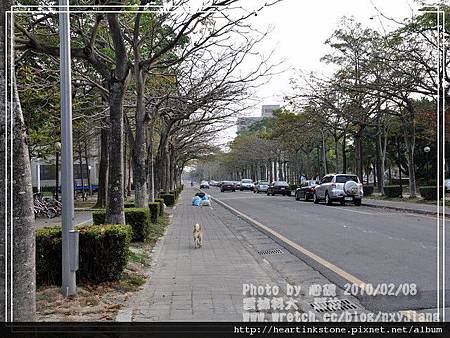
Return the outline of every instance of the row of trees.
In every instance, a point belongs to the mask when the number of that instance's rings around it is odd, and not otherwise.
[[[253,51],[269,33],[253,30],[249,18],[279,1],[275,0],[249,10],[241,6],[238,0],[207,0],[196,10],[190,9],[188,0],[175,0],[167,7],[165,1],[132,0],[110,1],[77,0],[70,3],[79,6],[71,15],[71,45],[72,65],[74,150],[82,162],[98,139],[100,160],[98,206],[106,208],[106,222],[112,224],[125,224],[124,212],[125,168],[131,168],[135,195],[136,207],[146,207],[152,191],[171,190],[180,184],[181,174],[187,162],[213,151],[212,141],[218,132],[229,126],[229,119],[243,111],[253,88],[259,85],[263,78],[271,74],[274,67],[267,56],[256,55]],[[30,156],[45,158],[53,155],[60,135],[58,13],[56,8],[57,2],[18,0],[15,4],[34,5],[36,10],[14,15],[14,31],[9,33],[14,37],[15,77],[11,83],[14,90],[15,125],[14,136],[14,196],[15,236],[22,240],[14,242],[15,289],[14,300],[23,305],[15,307],[15,320],[34,320],[34,231],[30,163]],[[12,3],[7,1],[1,4],[1,28],[5,27],[5,15]],[[5,40],[2,35],[0,55],[4,56]],[[6,70],[1,68],[1,84],[5,80]],[[250,63],[253,67],[243,67],[244,62]],[[99,4],[110,7],[88,7]],[[1,115],[3,122],[5,116],[2,108]]]
[[[448,111],[450,83],[449,60],[444,57],[445,47],[440,43],[450,36],[450,24],[448,20],[444,29],[438,29],[437,13],[424,13],[411,18],[394,31],[383,34],[363,26],[351,18],[342,18],[339,26],[326,42],[330,51],[321,60],[335,70],[331,76],[309,72],[300,72],[292,80],[293,94],[286,97],[287,106],[272,117],[252,126],[249,131],[241,134],[231,143],[229,152],[216,154],[199,162],[197,175],[209,175],[213,177],[246,177],[270,179],[277,177],[295,183],[301,174],[311,178],[321,177],[328,172],[353,172],[368,183],[369,175],[382,193],[387,176],[393,177],[392,169],[396,168],[398,175],[409,178],[409,192],[412,197],[416,195],[416,177],[422,178],[422,184],[436,184],[436,168],[437,154],[438,109],[444,95],[446,106],[439,112]],[[449,19],[449,6],[442,6]],[[429,154],[424,152],[425,147],[431,147]],[[436,94],[439,89],[440,101]]]

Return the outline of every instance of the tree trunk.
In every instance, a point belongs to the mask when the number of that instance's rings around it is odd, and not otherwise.
[[[362,143],[362,133],[363,129],[361,129],[356,133],[355,138],[355,161],[356,173],[359,178],[362,183],[363,181],[363,164]]]
[[[79,144],[78,156],[79,158],[79,166],[81,181],[82,196],[84,197],[84,183],[83,166],[82,155],[81,144]]]
[[[143,70],[139,69],[136,73],[136,90],[137,94],[136,103],[136,112],[135,117],[136,129],[132,153],[133,155],[133,179],[135,191],[135,206],[140,208],[147,207],[148,203],[147,180],[147,170],[146,166],[147,160],[146,156],[147,152],[147,146],[146,142],[147,138],[146,133],[144,95],[145,89],[145,77]]]
[[[346,135],[343,136],[342,145],[342,173],[344,173],[345,174],[347,170],[347,164],[346,147]]]
[[[116,82],[111,85],[110,95],[111,99],[110,110],[110,121],[111,125],[110,132],[109,153],[108,188],[107,211],[105,221],[108,224],[125,224],[124,210],[123,207],[124,202],[123,191],[123,115],[122,106],[124,90],[123,84],[119,82]]]
[[[35,314],[36,308],[35,301],[36,277],[35,264],[35,232],[30,160],[25,127],[15,80],[11,83],[11,71],[5,67],[5,57],[11,62],[10,46],[6,52],[6,38],[12,33],[5,25],[6,11],[11,10],[11,2],[7,0],[0,3],[0,26],[1,30],[0,39],[0,92],[2,99],[0,105],[0,120],[1,158],[5,159],[5,140],[8,136],[13,137],[13,149],[8,150],[13,153],[12,171],[13,177],[6,175],[4,166],[12,163],[2,163],[0,171],[1,210],[0,241],[0,320],[29,321],[35,321]],[[4,243],[5,235],[5,212],[5,184],[13,184],[12,198],[13,214],[13,224],[7,224],[8,237],[13,230],[13,242]],[[6,135],[5,120],[11,106],[14,117],[13,124],[13,130]],[[9,277],[12,272],[13,295],[9,293],[10,285],[5,289],[5,278]],[[7,311],[11,310],[5,299],[5,290],[9,298],[8,302],[13,300],[13,315],[11,319],[11,313],[5,313],[5,304]],[[9,99],[10,95],[5,93],[12,83],[13,103]],[[5,254],[11,249],[10,245],[13,245],[13,254],[6,259]],[[5,269],[10,266],[12,256],[13,271],[9,270],[5,273]],[[4,97],[8,98],[8,107],[4,106]],[[5,82],[7,71],[9,82]],[[8,127],[11,120],[8,115]],[[9,68],[15,63],[9,63]]]
[[[108,187],[107,204],[105,222],[109,224],[125,224],[123,186],[123,133],[124,127],[123,118],[123,101],[128,82],[129,71],[127,53],[117,13],[108,13],[107,16],[109,28],[115,51],[115,55],[116,69],[112,72],[109,84],[110,94],[110,122],[111,126],[110,130],[109,157]]]
[[[100,161],[98,177],[98,189],[97,202],[94,208],[106,208],[106,197],[108,177],[108,156],[109,158],[108,147],[109,142],[108,138],[109,130],[105,127],[101,129],[100,140]]]
[[[90,176],[89,161],[89,154],[87,145],[86,142],[84,146],[85,154],[85,159],[87,178],[87,182],[89,191],[89,195],[92,196],[92,188]]]

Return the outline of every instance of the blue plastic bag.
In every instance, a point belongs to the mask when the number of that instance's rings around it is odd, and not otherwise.
[[[195,206],[200,206],[201,200],[202,200],[199,196],[195,196],[192,201],[192,205]]]

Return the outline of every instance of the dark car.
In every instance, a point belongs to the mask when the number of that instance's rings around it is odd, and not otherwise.
[[[209,185],[208,181],[202,181],[200,184],[200,189],[209,189]]]
[[[303,199],[307,201],[314,198],[315,188],[318,184],[319,183],[315,180],[304,180],[300,187],[296,189],[295,193],[295,197],[297,201]]]
[[[221,188],[221,192],[228,191],[232,191],[233,193],[236,189],[236,187],[233,181],[222,181],[220,186]]]
[[[274,196],[276,194],[281,194],[285,196],[286,195],[290,196],[291,194],[291,189],[289,185],[286,181],[275,181],[268,187],[267,191],[267,195],[270,195]]]

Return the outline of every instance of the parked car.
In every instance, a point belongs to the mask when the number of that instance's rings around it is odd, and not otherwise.
[[[236,190],[235,183],[232,181],[222,181],[221,184],[221,192],[227,191],[231,191],[234,192]]]
[[[307,201],[314,198],[315,188],[318,184],[319,183],[315,180],[304,180],[300,187],[295,190],[295,199],[298,201],[302,199],[306,200]]]
[[[240,189],[241,183],[240,181],[234,181],[234,184],[236,189]]]
[[[249,190],[253,190],[254,188],[254,184],[252,179],[242,179],[240,183],[240,191]]]
[[[219,182],[215,181],[216,180],[211,180],[210,182],[209,180],[209,185],[212,186],[218,186]]]
[[[358,176],[353,174],[329,174],[323,177],[319,185],[315,186],[314,203],[318,203],[323,199],[327,205],[331,205],[335,201],[339,201],[343,205],[348,201],[353,203],[357,206],[361,205],[363,194],[363,187],[359,180]]]
[[[269,186],[269,182],[263,181],[258,181],[254,186],[254,193],[267,192],[267,190]]]
[[[450,192],[450,179],[446,179],[445,182],[445,192]]]
[[[209,187],[210,187],[208,182],[206,181],[201,181],[200,185],[200,189],[209,189]]]
[[[270,195],[274,196],[276,194],[281,194],[285,196],[286,195],[290,196],[291,194],[291,189],[289,185],[286,181],[275,181],[268,187],[267,191],[267,195]]]

